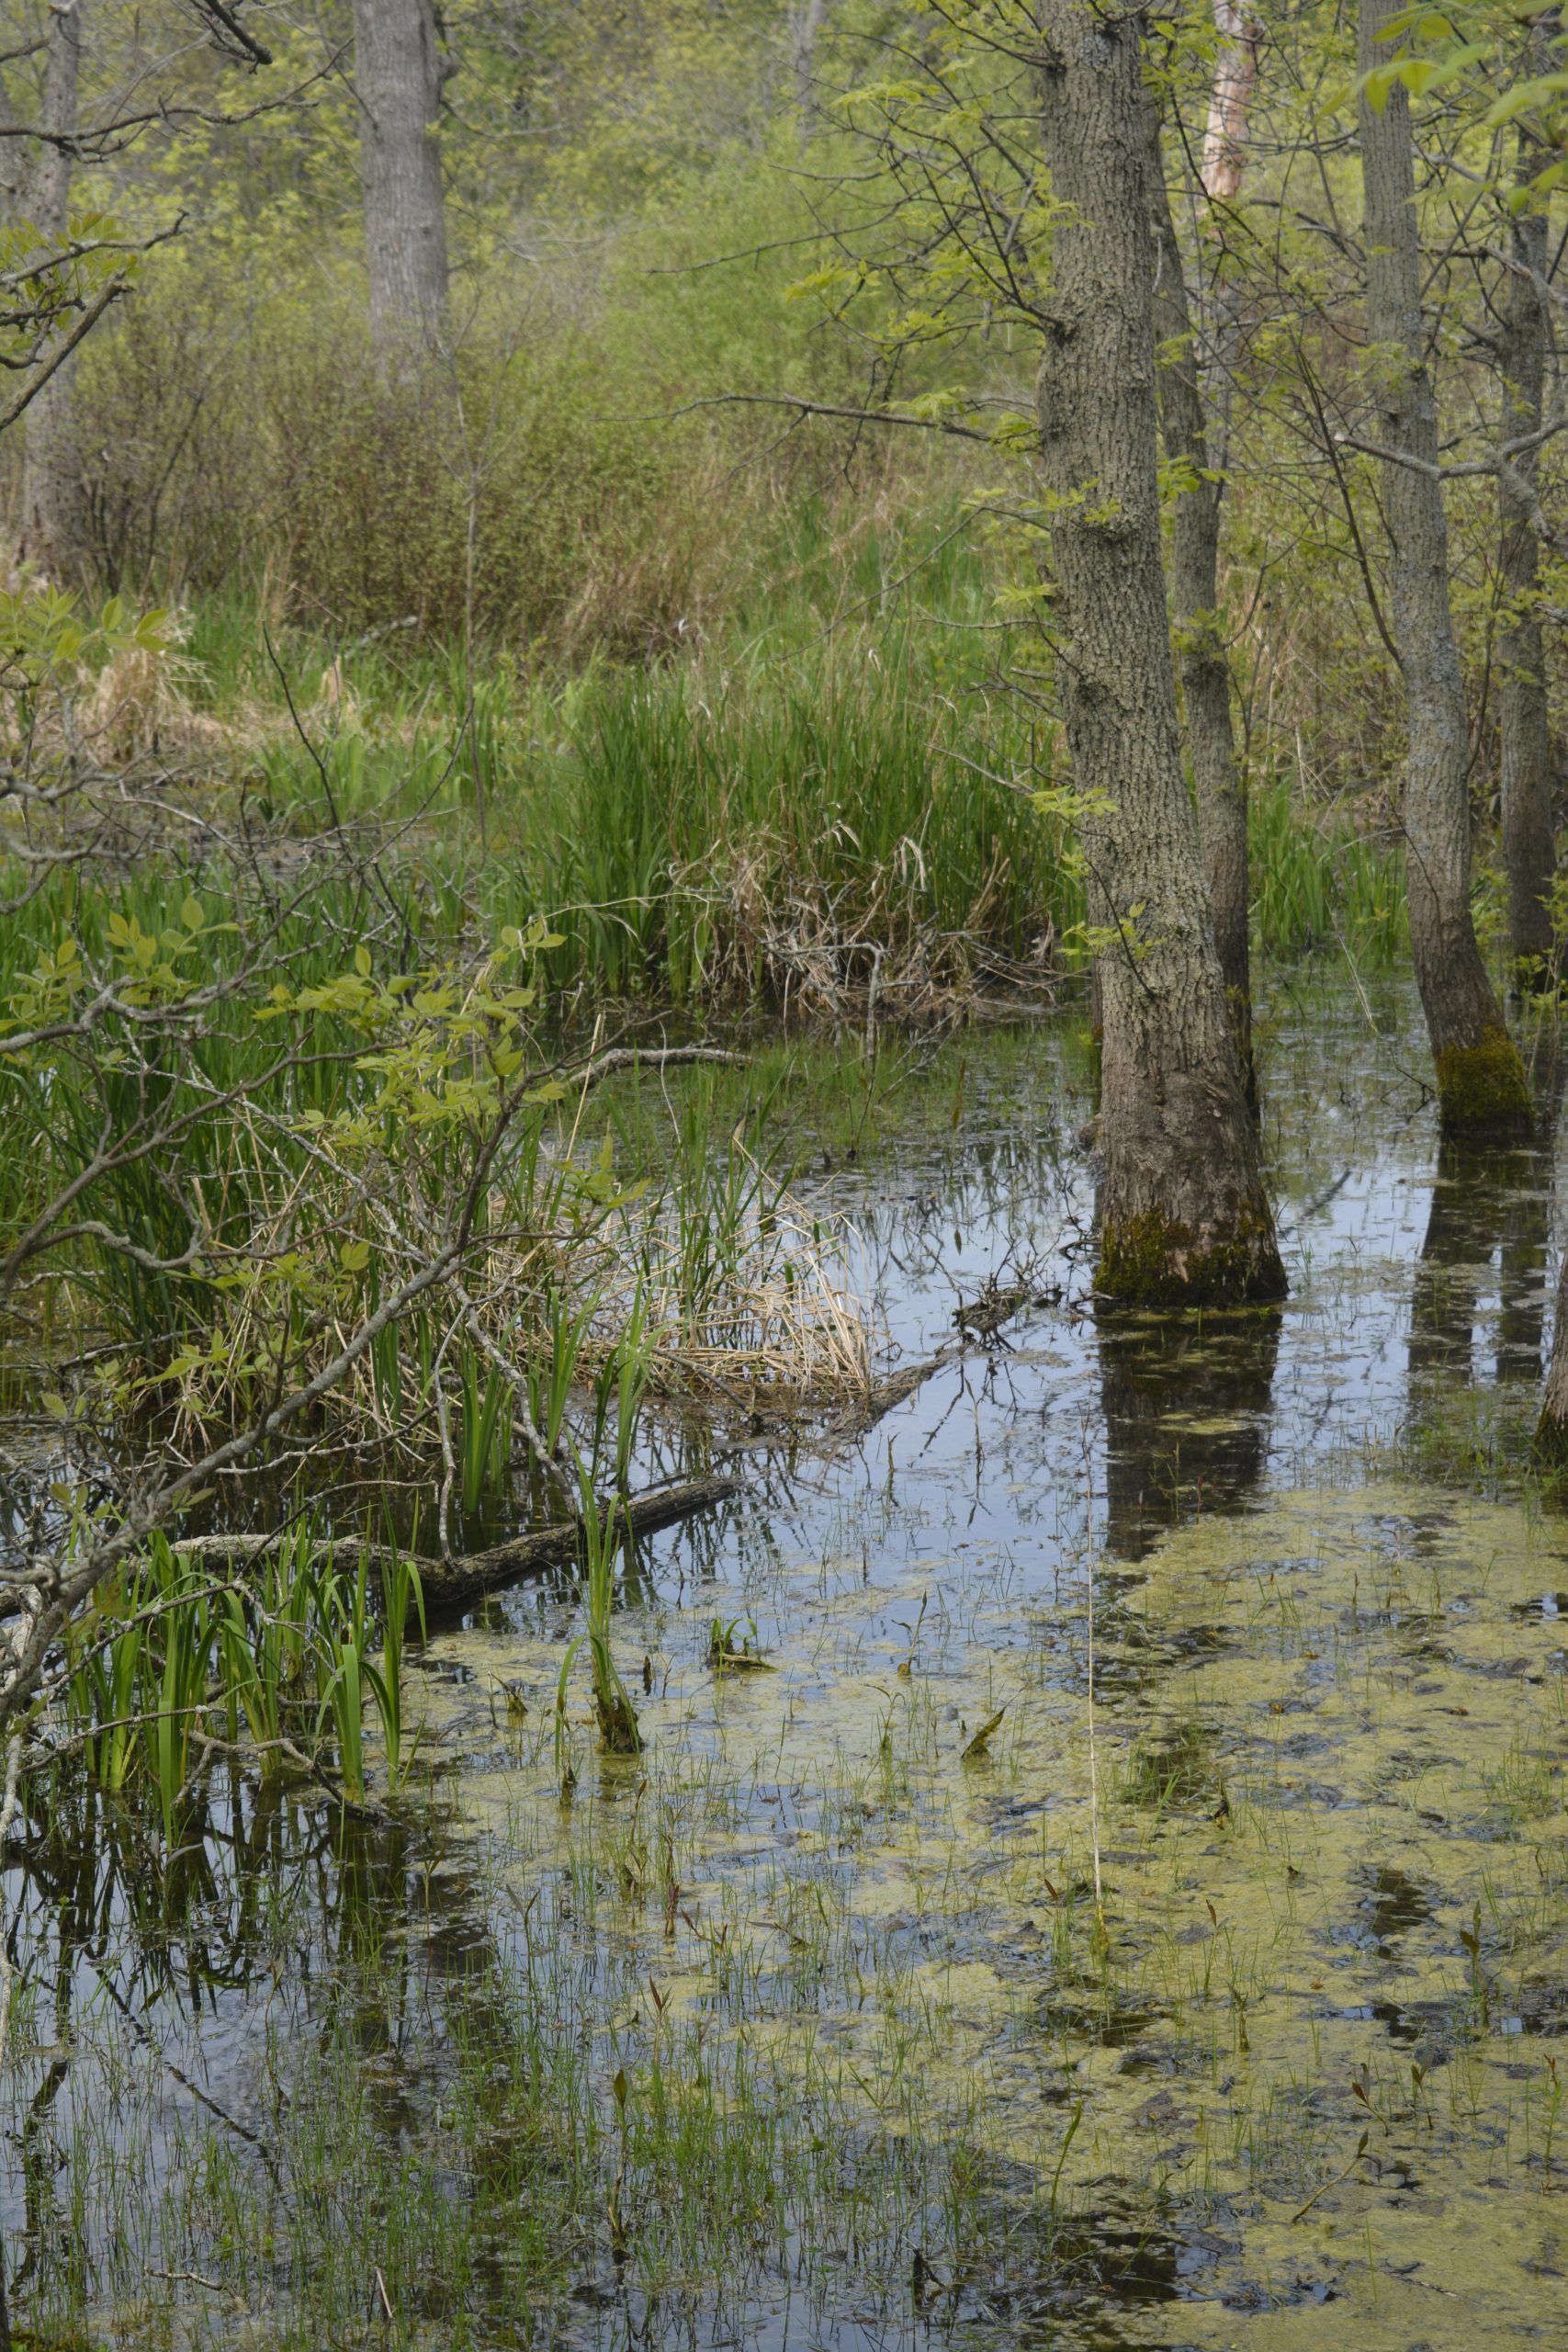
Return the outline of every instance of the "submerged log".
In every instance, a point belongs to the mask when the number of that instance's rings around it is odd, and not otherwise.
[[[931,1354],[874,1379],[866,1389],[827,1421],[823,1435],[838,1441],[858,1439],[869,1432],[893,1408],[906,1400],[937,1373],[960,1360],[976,1345],[987,1347],[998,1340],[1004,1325],[1030,1307],[1045,1302],[1048,1295],[1028,1283],[1001,1289],[992,1281],[973,1302],[962,1303],[952,1317],[958,1335]]]
[[[488,1593],[529,1574],[570,1564],[581,1555],[582,1530],[571,1520],[528,1532],[481,1551],[446,1558],[412,1555],[420,1577],[426,1619],[445,1618],[469,1606]],[[728,1476],[717,1475],[649,1489],[615,1506],[615,1531],[642,1537],[711,1509],[740,1492],[740,1481]],[[173,1546],[178,1555],[220,1566],[239,1566],[259,1559],[287,1537],[288,1530],[265,1534],[213,1534],[183,1539]],[[313,1559],[356,1562],[364,1555],[375,1566],[393,1556],[385,1545],[370,1544],[355,1536],[338,1536],[311,1546]],[[418,1622],[411,1607],[411,1630]]]

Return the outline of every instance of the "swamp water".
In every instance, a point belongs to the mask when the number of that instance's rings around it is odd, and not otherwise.
[[[219,1780],[179,1854],[160,1857],[155,1826],[66,1781],[28,1790],[4,1885],[16,1993],[4,2089],[6,2233],[13,2316],[24,2343],[189,2345],[1279,2347],[1568,2345],[1568,1822],[1563,1812],[1568,1526],[1512,1481],[1541,1371],[1551,1156],[1439,1161],[1410,1007],[1280,989],[1266,1025],[1269,1132],[1293,1288],[1283,1316],[1097,1327],[1089,1306],[1082,1035],[1053,1027],[955,1040],[869,1117],[852,1166],[814,1153],[801,1193],[848,1216],[888,1348],[923,1355],[950,1335],[955,1302],[1025,1272],[1048,1300],[834,1451],[756,1438],[730,1450],[747,1492],[728,1512],[653,1540],[623,1573],[615,1650],[648,1739],[640,1759],[599,1757],[579,1665],[563,1803],[553,1700],[580,1606],[566,1583],[518,1587],[407,1664],[407,1713],[425,1730],[395,1823],[346,1822],[308,1785]]]

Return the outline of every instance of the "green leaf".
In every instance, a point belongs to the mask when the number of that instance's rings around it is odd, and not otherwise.
[[[1006,1712],[1006,1702],[978,1729],[961,1752],[961,1760],[965,1761],[980,1758],[987,1754],[990,1739],[999,1725]]]
[[[1502,126],[1515,119],[1518,115],[1562,96],[1568,89],[1568,74],[1556,73],[1517,85],[1494,104],[1482,119],[1482,128],[1491,129]]]

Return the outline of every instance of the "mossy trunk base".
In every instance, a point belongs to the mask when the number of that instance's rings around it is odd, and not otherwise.
[[[1568,1421],[1554,1412],[1550,1398],[1538,1424],[1535,1442],[1536,1457],[1543,1468],[1558,1471],[1568,1469]]]
[[[1534,1125],[1533,1102],[1522,1059],[1511,1038],[1502,1028],[1489,1028],[1474,1046],[1446,1045],[1436,1054],[1440,1124],[1445,1134],[1519,1133]]]
[[[1107,1219],[1101,1232],[1095,1288],[1101,1296],[1129,1306],[1166,1309],[1262,1304],[1282,1299],[1288,1287],[1269,1214],[1243,1208],[1228,1228],[1212,1227],[1201,1232],[1155,1208],[1122,1220]]]

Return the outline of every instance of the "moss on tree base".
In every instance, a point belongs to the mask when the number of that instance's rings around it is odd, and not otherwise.
[[[1448,1046],[1436,1054],[1440,1123],[1446,1133],[1521,1130],[1533,1124],[1534,1107],[1522,1059],[1506,1030],[1489,1028],[1478,1044],[1470,1046]]]
[[[1232,1306],[1269,1302],[1285,1296],[1287,1286],[1269,1216],[1258,1210],[1244,1211],[1229,1232],[1202,1237],[1156,1208],[1122,1220],[1108,1219],[1102,1228],[1095,1286],[1100,1295],[1125,1306],[1159,1308]]]
[[[1559,1416],[1549,1399],[1538,1423],[1534,1444],[1536,1457],[1543,1468],[1561,1471],[1568,1467],[1568,1420]]]

